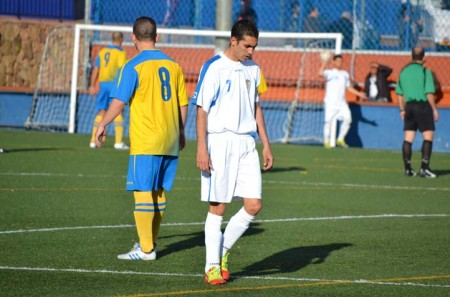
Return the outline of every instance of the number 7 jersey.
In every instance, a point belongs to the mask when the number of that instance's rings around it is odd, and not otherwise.
[[[163,155],[178,156],[179,150],[180,116],[179,107],[188,105],[188,99],[184,77],[180,66],[168,56],[159,50],[143,50],[124,65],[120,72],[110,96],[130,105],[130,155]]]
[[[202,108],[208,115],[208,133],[215,133],[232,132],[238,134],[253,134],[257,132],[255,116],[255,106],[259,101],[257,90],[261,82],[261,72],[259,66],[251,60],[239,61],[232,61],[222,53],[212,58],[204,64],[201,70],[198,83],[193,98],[193,103]]]

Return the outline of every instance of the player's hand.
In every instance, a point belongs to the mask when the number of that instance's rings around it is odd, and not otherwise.
[[[180,150],[183,150],[185,148],[186,144],[186,139],[185,135],[184,130],[180,130],[179,146]]]
[[[202,149],[198,149],[197,154],[197,167],[201,170],[207,173],[210,173],[211,170],[213,170],[212,163],[209,155],[206,148]]]
[[[95,96],[97,95],[97,88],[96,90],[95,86],[91,86],[89,89],[89,91],[90,95],[94,97]]]
[[[439,114],[437,109],[434,109],[433,112],[433,117],[435,122],[439,120]]]
[[[262,168],[265,172],[266,171],[272,168],[274,163],[274,159],[271,151],[270,148],[263,148],[263,153],[262,151],[263,159],[263,164]]]
[[[96,132],[95,137],[95,143],[98,148],[101,148],[103,143],[106,141],[106,127],[103,125],[99,124],[99,125]]]

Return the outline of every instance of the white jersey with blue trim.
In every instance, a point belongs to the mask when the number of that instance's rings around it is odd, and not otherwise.
[[[343,70],[333,69],[328,69],[324,71],[323,77],[325,78],[326,82],[325,98],[325,102],[333,104],[341,104],[346,102],[346,98],[345,94],[346,90],[350,85],[349,75],[347,71]]]
[[[259,100],[257,89],[260,82],[261,72],[259,66],[251,60],[240,62],[233,61],[222,53],[217,55],[205,63],[201,70],[198,83],[193,98],[193,103],[202,108],[208,115],[208,124],[207,133],[214,133],[232,132],[238,134],[252,134],[256,132],[255,105]]]

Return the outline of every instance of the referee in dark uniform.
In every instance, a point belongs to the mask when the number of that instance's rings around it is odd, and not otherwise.
[[[401,118],[404,122],[404,139],[402,149],[403,158],[406,176],[415,176],[416,174],[411,167],[412,145],[417,129],[421,132],[423,137],[422,150],[422,158],[421,167],[419,173],[421,177],[435,178],[437,176],[430,169],[429,165],[432,151],[432,145],[435,127],[434,122],[438,120],[439,116],[434,97],[435,89],[433,78],[431,71],[423,66],[425,53],[423,48],[414,48],[412,51],[412,62],[404,67],[400,73],[396,89]]]

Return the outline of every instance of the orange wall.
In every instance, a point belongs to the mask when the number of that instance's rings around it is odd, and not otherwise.
[[[295,96],[296,87],[302,60],[302,52],[287,52],[259,50],[255,52],[254,59],[261,67],[266,77],[270,89],[262,96],[262,100],[291,101]],[[181,65],[187,81],[188,95],[192,96],[201,66],[214,55],[214,50],[210,48],[201,49],[195,48],[165,48],[160,48]],[[370,63],[374,61],[392,67],[393,72],[388,79],[395,83],[401,70],[411,59],[409,54],[387,54],[382,52],[378,54],[370,54],[358,53],[355,57],[354,82],[363,85],[364,79],[368,72]],[[323,82],[317,75],[317,65],[320,65],[318,53],[310,53],[303,66],[303,86],[297,98],[316,98],[312,100],[323,100]],[[450,58],[442,56],[426,56],[426,66],[432,70],[441,83],[443,96],[437,104],[441,107],[450,107]],[[351,55],[344,53],[344,69],[350,70]],[[126,47],[129,59],[136,54],[136,50],[130,47]],[[348,100],[353,101],[359,100],[352,94],[348,93]],[[394,90],[390,90],[394,104],[396,104],[396,96]],[[100,47],[94,47],[92,55],[94,58]],[[287,65],[281,65],[276,61],[288,61]]]

